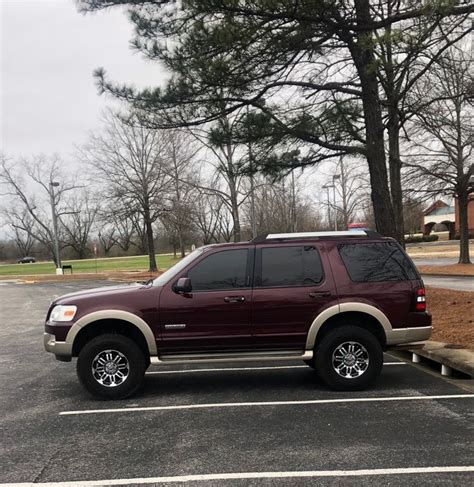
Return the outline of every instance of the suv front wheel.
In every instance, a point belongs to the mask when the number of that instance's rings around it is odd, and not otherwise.
[[[86,344],[79,353],[77,364],[77,374],[82,385],[93,395],[102,399],[124,399],[135,393],[142,384],[146,367],[145,357],[139,346],[131,339],[125,336],[117,334],[104,334],[96,337]]]
[[[320,378],[331,388],[335,390],[347,391],[362,390],[372,384],[380,373],[383,365],[383,353],[381,345],[377,338],[369,331],[360,327],[349,325],[339,326],[327,333],[316,346],[314,361],[316,370]]]

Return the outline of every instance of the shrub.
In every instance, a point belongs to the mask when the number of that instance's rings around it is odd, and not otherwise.
[[[460,240],[460,233],[456,233],[453,238],[455,240]],[[469,239],[474,239],[474,233],[469,233]]]
[[[410,236],[405,238],[405,243],[419,243],[423,242],[423,237],[419,236]]]
[[[424,242],[432,242],[440,240],[438,235],[426,235],[428,236],[423,236],[422,238]]]

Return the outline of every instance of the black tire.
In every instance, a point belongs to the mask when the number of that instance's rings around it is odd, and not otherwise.
[[[109,400],[127,398],[137,392],[143,382],[146,365],[145,355],[136,342],[125,336],[118,334],[104,334],[96,337],[84,345],[78,356],[77,365],[77,374],[80,381],[87,391],[97,398]],[[118,367],[113,367],[116,361]],[[108,374],[105,367],[109,367]],[[124,380],[121,376],[125,376]]]
[[[326,334],[317,345],[315,349],[315,368],[320,378],[329,388],[340,391],[355,391],[365,389],[374,383],[381,371],[383,364],[383,351],[380,343],[373,333],[361,327],[350,325],[342,325],[335,328]],[[352,358],[357,359],[359,353],[361,361],[367,360],[351,367]],[[343,354],[349,350],[355,350],[355,353]],[[341,360],[341,356],[348,357],[347,362]],[[350,377],[351,373],[356,375]]]

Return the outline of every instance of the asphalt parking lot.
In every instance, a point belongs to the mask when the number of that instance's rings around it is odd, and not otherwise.
[[[472,485],[474,481],[473,425],[474,395],[469,381],[446,380],[431,372],[386,354],[383,373],[374,389],[355,393],[340,393],[326,390],[309,367],[298,363],[248,363],[235,365],[149,368],[142,395],[125,401],[104,402],[91,399],[80,386],[75,376],[75,363],[60,363],[43,350],[42,340],[44,315],[51,300],[58,295],[100,284],[82,283],[0,284],[0,484],[9,484],[106,485],[211,485],[215,486],[284,485]]]

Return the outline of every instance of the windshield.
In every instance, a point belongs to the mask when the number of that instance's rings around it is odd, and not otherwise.
[[[208,245],[197,249],[192,252],[178,262],[172,267],[156,278],[153,282],[153,286],[162,286],[166,284],[170,280],[180,273],[185,267],[202,254],[209,249]]]

